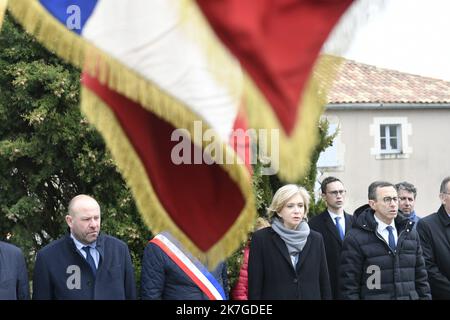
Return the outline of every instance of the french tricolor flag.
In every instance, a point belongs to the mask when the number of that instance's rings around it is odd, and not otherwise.
[[[208,48],[200,46],[197,40],[199,36],[213,39],[212,32],[200,35],[195,32],[197,24],[205,23],[197,7],[170,0],[76,0],[18,0],[9,2],[9,10],[22,24],[51,50],[70,62],[83,68],[81,108],[93,125],[99,130],[132,192],[144,221],[154,234],[168,230],[195,256],[209,263],[211,267],[232,253],[246,237],[255,217],[248,139],[232,143],[235,129],[246,129],[246,119],[242,107],[241,89],[242,73],[239,64],[225,50],[216,52],[213,59],[208,58]]]

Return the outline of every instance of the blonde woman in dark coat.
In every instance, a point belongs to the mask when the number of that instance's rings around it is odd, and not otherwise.
[[[306,221],[309,205],[310,197],[306,189],[300,186],[290,184],[282,187],[275,193],[272,203],[268,209],[272,226],[255,232],[252,237],[250,249],[248,272],[249,282],[249,299],[253,300],[268,299],[301,300],[310,300],[331,299],[331,292],[324,246],[322,235],[310,229]]]

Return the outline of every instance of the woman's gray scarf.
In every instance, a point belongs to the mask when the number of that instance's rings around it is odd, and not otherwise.
[[[278,234],[285,243],[291,256],[294,256],[301,252],[306,243],[308,235],[309,235],[310,231],[309,225],[305,221],[301,221],[295,230],[287,229],[283,224],[279,218],[275,218],[272,223],[272,227],[274,231]]]

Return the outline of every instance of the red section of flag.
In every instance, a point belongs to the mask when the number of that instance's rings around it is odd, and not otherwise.
[[[299,103],[306,83],[314,63],[321,48],[329,33],[341,15],[349,6],[352,0],[206,0],[197,0],[199,6],[220,39],[238,59],[271,105],[274,110],[286,133],[290,135],[296,124]]]
[[[179,141],[171,141],[171,135],[175,128],[134,102],[101,84],[98,80],[84,73],[82,81],[84,86],[91,90],[111,108],[131,144],[140,158],[146,170],[149,179],[162,205],[173,221],[199,249],[205,252],[220,240],[239,216],[245,204],[245,200],[239,188],[224,170],[217,164],[210,165],[204,164],[174,164],[171,158],[171,150]],[[193,151],[195,147],[191,142],[191,149]]]

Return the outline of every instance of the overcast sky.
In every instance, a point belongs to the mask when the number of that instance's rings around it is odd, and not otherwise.
[[[344,57],[361,62],[404,72],[442,79],[450,81],[450,0],[363,0],[369,1],[372,6],[378,2],[378,7],[370,13],[367,22],[358,21],[358,32],[352,34],[352,44],[347,51],[341,52]],[[363,12],[369,12],[367,2]],[[361,19],[365,20],[368,14],[363,14]]]

